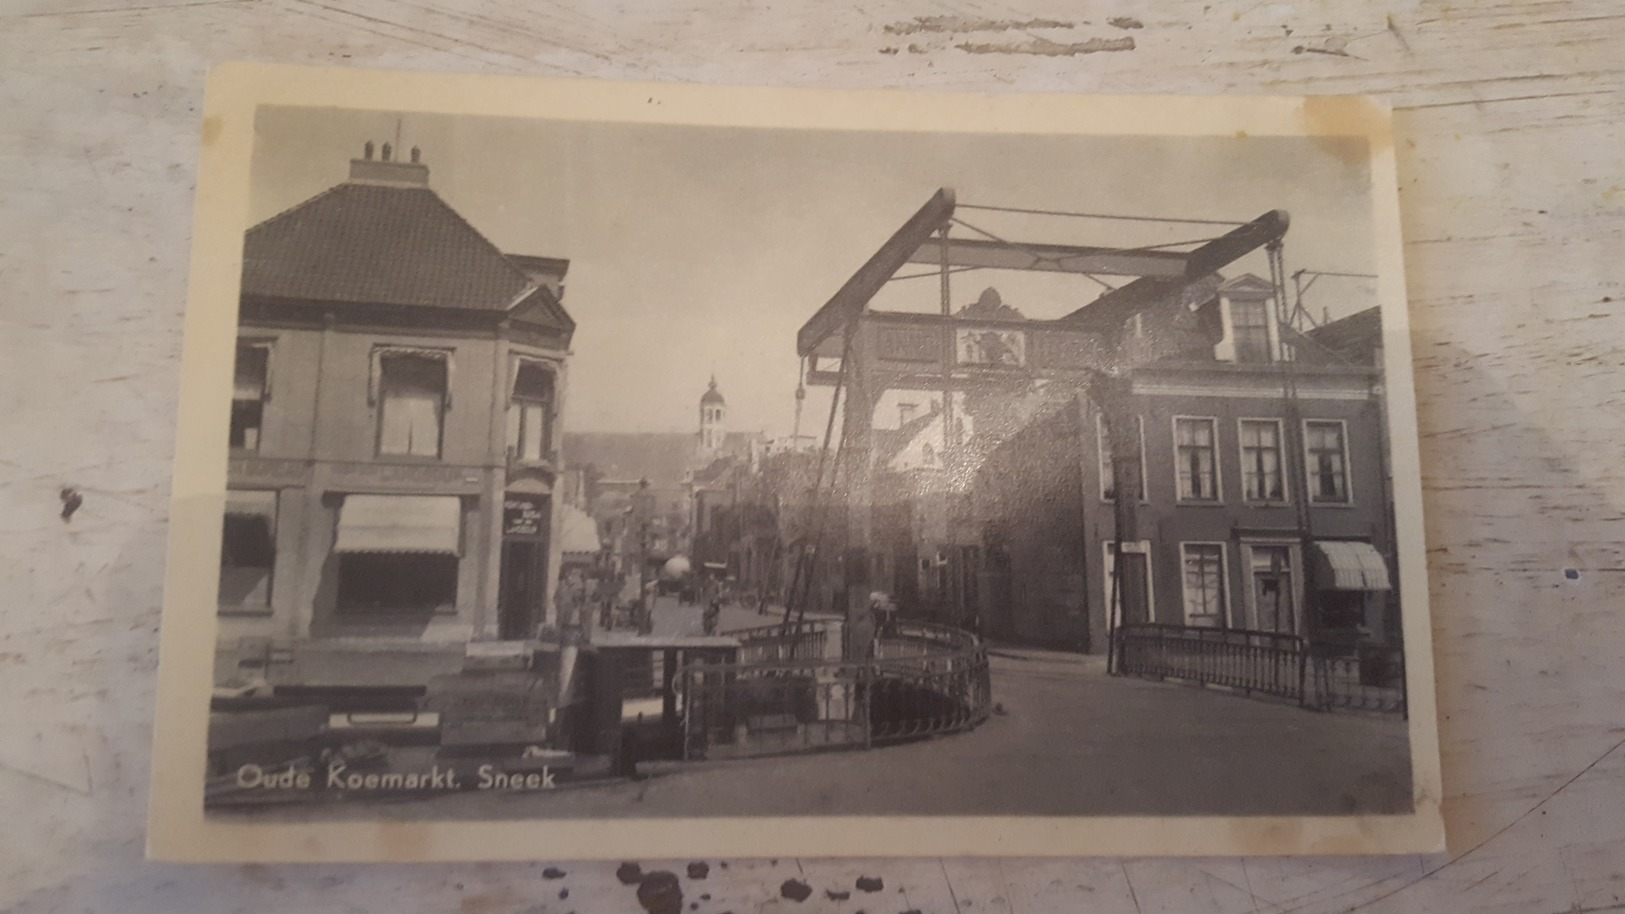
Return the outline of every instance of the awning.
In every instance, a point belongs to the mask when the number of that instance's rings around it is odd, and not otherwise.
[[[596,521],[585,512],[573,505],[566,504],[562,506],[561,529],[561,551],[567,556],[596,556],[602,549]]]
[[[1367,591],[1386,591],[1392,589],[1389,571],[1383,558],[1370,543],[1351,541],[1314,541],[1313,546],[1315,585],[1321,590]]]
[[[345,499],[341,509],[334,551],[340,553],[362,553],[366,552],[460,554],[461,502],[456,496],[405,496],[349,495]]]
[[[270,490],[227,490],[224,513],[228,515],[242,515],[275,519],[277,492]]]

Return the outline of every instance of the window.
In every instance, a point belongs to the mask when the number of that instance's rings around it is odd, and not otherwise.
[[[276,496],[274,492],[242,491],[229,493],[224,517],[218,600],[221,606],[249,609],[269,607],[275,555],[275,524]]]
[[[1242,419],[1239,424],[1241,467],[1244,499],[1253,502],[1281,502],[1285,500],[1282,466],[1281,425],[1280,420],[1266,419]]]
[[[1226,626],[1227,616],[1223,561],[1224,557],[1223,545],[1218,543],[1182,543],[1181,548],[1183,571],[1183,588],[1185,623],[1189,626],[1222,628]]]
[[[340,554],[336,608],[341,612],[369,613],[388,612],[428,612],[447,609],[455,605],[459,559],[456,555],[417,553],[357,553]]]
[[[234,449],[257,451],[260,445],[265,400],[267,399],[270,346],[266,344],[238,343],[236,352],[229,446]]]
[[[1236,362],[1253,363],[1267,363],[1272,361],[1272,351],[1270,343],[1268,302],[1259,300],[1230,300],[1230,311]]]
[[[1296,633],[1296,600],[1293,579],[1292,547],[1286,545],[1252,545],[1247,548],[1250,554],[1251,596],[1254,619],[1253,627],[1259,630],[1289,634]]]
[[[447,402],[448,367],[445,354],[382,351],[377,355],[379,404],[378,415],[378,454],[383,455],[439,458],[441,451],[442,425]]]
[[[1114,501],[1116,497],[1116,479],[1114,459],[1110,438],[1103,416],[1097,414],[1097,436],[1100,470],[1101,498],[1106,501]],[[1139,437],[1140,471],[1140,500],[1146,500],[1145,477],[1144,421],[1142,416],[1135,416],[1136,430]]]
[[[539,461],[545,459],[552,451],[553,376],[539,362],[521,361],[517,367],[508,416],[508,451],[511,456],[523,461]]]
[[[1336,420],[1310,420],[1305,422],[1305,445],[1310,498],[1314,503],[1348,503],[1350,499],[1344,423]]]
[[[1175,418],[1176,466],[1178,498],[1183,501],[1218,501],[1218,490],[1216,457],[1216,421],[1211,418]]]
[[[1115,628],[1123,623],[1122,598],[1123,582],[1117,578],[1117,545],[1115,541],[1108,540],[1102,543],[1104,554],[1104,576],[1103,580],[1104,600],[1109,609],[1109,624]],[[1137,550],[1145,558],[1141,566],[1148,616],[1147,621],[1156,621],[1155,603],[1151,570],[1151,553],[1149,540],[1140,540],[1137,546],[1129,544],[1125,552],[1133,553]]]

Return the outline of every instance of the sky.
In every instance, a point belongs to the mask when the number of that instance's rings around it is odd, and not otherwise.
[[[342,181],[367,140],[421,148],[431,188],[504,252],[569,259],[564,305],[576,321],[563,421],[569,431],[691,431],[697,429],[698,401],[713,373],[728,402],[730,429],[789,435],[799,371],[795,332],[888,237],[941,187],[953,187],[959,203],[1111,214],[1247,221],[1276,208],[1292,216],[1284,250],[1286,270],[1375,273],[1367,155],[1352,141],[1282,137],[1095,137],[694,127],[267,107],[257,113],[250,222],[257,223]],[[1010,241],[1132,246],[1208,238],[1225,228],[1032,216],[963,209],[959,217]],[[989,285],[1030,318],[1054,318],[1089,303],[1103,288],[1085,276],[974,270],[951,277],[953,306],[969,304]],[[1373,280],[1322,278],[1304,300],[1312,313],[1340,317],[1376,304]],[[881,310],[936,310],[939,291],[935,277],[891,282],[872,303]],[[821,434],[829,402],[827,388],[809,388],[800,433]],[[1225,276],[1269,273],[1261,251],[1226,267]],[[904,392],[888,399],[924,401]],[[878,416],[896,412],[883,400]]]

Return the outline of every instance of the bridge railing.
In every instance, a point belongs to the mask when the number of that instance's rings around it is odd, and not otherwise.
[[[1115,674],[1173,678],[1288,699],[1318,710],[1346,709],[1406,712],[1403,649],[1392,645],[1314,643],[1294,635],[1260,631],[1141,623],[1121,625],[1111,633],[1112,669]]]
[[[680,671],[685,759],[744,757],[844,748],[858,748],[968,729],[985,720],[992,705],[986,652],[974,636],[936,625],[885,626],[877,639],[872,659],[843,660],[839,622],[818,622],[791,633],[758,629],[734,634],[743,642],[739,663],[693,662]]]

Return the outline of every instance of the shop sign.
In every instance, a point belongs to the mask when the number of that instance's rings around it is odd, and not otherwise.
[[[504,521],[503,530],[505,536],[537,536],[542,533],[545,515],[540,503],[531,499],[509,497],[504,500]]]

